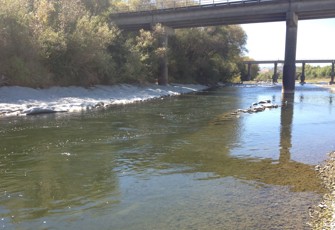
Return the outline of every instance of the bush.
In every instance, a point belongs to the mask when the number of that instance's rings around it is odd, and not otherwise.
[[[116,28],[110,27],[107,17],[101,16],[93,16],[87,11],[82,3],[75,0],[66,0],[52,1],[42,0],[38,1],[22,0],[0,0],[1,7],[0,10],[0,50],[1,54],[0,61],[0,74],[6,75],[9,80],[9,84],[14,84],[34,86],[47,86],[55,83],[61,85],[82,85],[87,86],[93,84],[113,82],[115,65],[111,54],[107,52],[107,47],[112,43],[119,32]]]

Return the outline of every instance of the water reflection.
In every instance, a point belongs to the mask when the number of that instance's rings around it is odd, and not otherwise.
[[[263,141],[254,137],[248,133],[245,138],[242,134],[247,130],[246,126],[250,123],[249,119],[258,116],[272,116],[276,111],[267,111],[262,114],[247,114],[240,117],[233,117],[227,120],[225,115],[216,117],[214,122],[210,122],[210,125],[187,137],[184,141],[189,144],[169,154],[163,156],[160,160],[173,164],[177,164],[188,168],[187,172],[210,172],[214,175],[208,178],[232,177],[272,185],[290,186],[291,190],[296,192],[309,191],[320,192],[319,182],[316,176],[313,166],[306,164],[290,160],[290,150],[292,146],[292,128],[294,105],[294,95],[290,94],[282,98],[283,105],[280,109],[280,133],[279,160],[266,157],[264,158],[256,158],[251,156],[255,154],[251,152],[242,156],[231,154],[235,149],[243,148],[246,152],[246,145],[251,145],[255,146],[249,151],[261,151]],[[275,132],[271,124],[268,132]],[[262,128],[256,125],[253,129]],[[261,130],[253,130],[258,133]],[[275,143],[274,138],[270,142]],[[258,141],[258,143],[252,143],[252,141]],[[224,119],[220,120],[222,116]]]
[[[280,153],[279,162],[283,164],[288,163],[290,162],[291,158],[290,150],[292,146],[292,124],[293,120],[294,102],[294,94],[283,94],[282,97],[282,104],[280,118]],[[300,102],[303,98],[303,96],[300,96]]]

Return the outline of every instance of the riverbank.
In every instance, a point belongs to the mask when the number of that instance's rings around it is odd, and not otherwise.
[[[317,172],[323,187],[327,190],[321,202],[317,205],[311,208],[310,209],[310,223],[311,228],[316,230],[323,229],[335,229],[335,152],[331,152],[328,157],[328,159],[321,164],[316,166],[315,168]],[[320,81],[310,83],[320,87],[329,89],[333,93],[335,93],[335,85],[328,83],[328,79]]]
[[[32,115],[44,113],[69,112],[78,112],[93,109],[99,107],[108,107],[114,105],[129,104],[167,96],[174,96],[194,92],[201,91],[209,87],[202,85],[197,85],[193,84],[181,85],[177,84],[165,86],[161,86],[153,84],[143,86],[139,86],[122,84],[122,85],[107,86],[99,85],[90,88],[76,87],[53,87],[46,89],[35,89],[31,88],[14,86],[10,87],[0,87],[0,117],[9,116],[19,116]]]
[[[321,229],[335,229],[335,190],[334,192],[335,184],[335,152],[329,153],[329,157],[323,164],[316,166],[316,170],[321,180],[323,185],[327,191],[319,205],[316,206],[310,209],[310,218],[311,216],[310,224],[312,228],[316,230]]]

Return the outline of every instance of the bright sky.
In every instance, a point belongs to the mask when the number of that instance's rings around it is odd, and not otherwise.
[[[298,23],[297,59],[335,59],[335,19],[322,19],[318,20],[300,20]],[[286,22],[276,22],[274,23],[268,23],[248,24],[242,25],[243,28],[248,36],[247,44],[246,48],[250,51],[246,55],[256,60],[273,60],[284,59],[285,51]]]

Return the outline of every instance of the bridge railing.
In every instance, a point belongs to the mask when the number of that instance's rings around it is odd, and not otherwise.
[[[124,4],[117,9],[116,12],[119,13],[135,12],[148,11],[156,10],[173,9],[189,7],[204,7],[217,6],[221,5],[222,6],[227,5],[225,6],[241,4],[256,3],[260,3],[274,1],[281,1],[279,0],[155,0],[157,1],[152,1],[133,6],[128,4]]]

